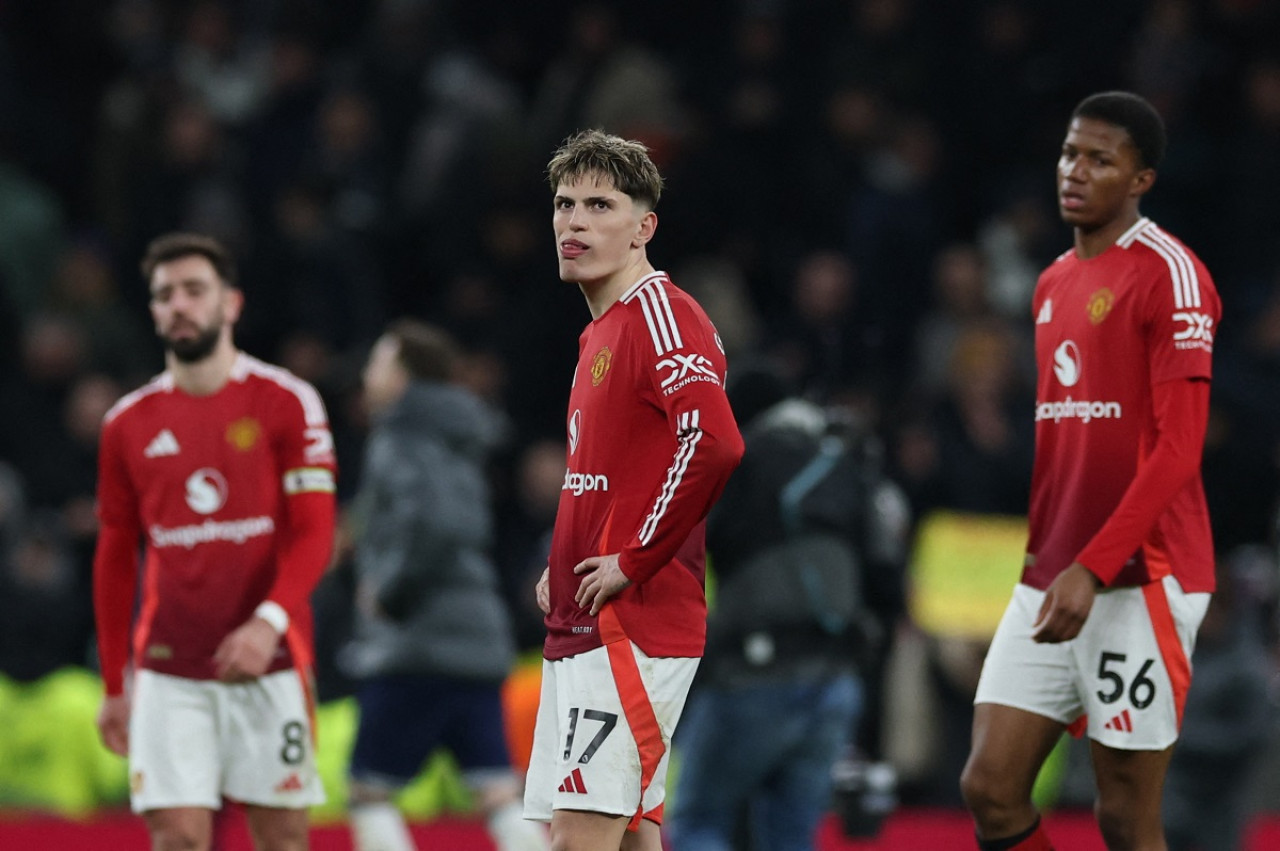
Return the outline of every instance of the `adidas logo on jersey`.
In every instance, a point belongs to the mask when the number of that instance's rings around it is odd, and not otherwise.
[[[1036,324],[1047,324],[1051,322],[1052,318],[1052,303],[1051,299],[1046,299],[1040,310],[1036,320]]]
[[[178,455],[180,449],[179,444],[171,431],[167,428],[161,430],[146,447],[143,455],[148,458],[153,458]]]
[[[1105,729],[1128,733],[1132,733],[1134,729],[1129,711],[1127,709],[1112,719],[1105,725]]]
[[[290,774],[287,778],[275,787],[274,791],[278,793],[283,792],[298,792],[303,790],[303,783],[296,772]]]
[[[584,781],[579,769],[575,768],[564,780],[557,790],[563,792],[583,794],[587,792]]]

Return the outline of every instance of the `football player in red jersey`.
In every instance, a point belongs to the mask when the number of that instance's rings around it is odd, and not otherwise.
[[[525,817],[550,822],[554,847],[560,851],[661,851],[660,831],[670,742],[705,644],[705,517],[743,453],[743,444],[724,392],[725,358],[714,328],[699,305],[649,262],[646,249],[655,232],[662,180],[644,145],[594,130],[574,135],[556,152],[548,166],[560,278],[581,288],[593,319],[583,332],[569,400],[566,469],[546,573],[536,590],[549,628],[544,650],[543,683],[525,799]]]
[[[1057,168],[1060,216],[1074,229],[1074,246],[1042,272],[1033,300],[1037,358],[1036,447],[1029,518],[1030,530],[1022,577],[989,649],[977,690],[972,749],[960,783],[983,849],[1050,849],[1031,799],[1032,782],[1065,727],[1089,735],[1098,793],[1095,810],[1108,849],[1164,850],[1160,795],[1190,682],[1190,655],[1215,582],[1213,547],[1199,466],[1208,418],[1212,350],[1221,304],[1208,270],[1191,250],[1139,212],[1140,201],[1152,186],[1165,145],[1163,121],[1147,101],[1127,92],[1103,92],[1082,100],[1071,116]]]
[[[259,851],[301,851],[308,846],[307,807],[324,800],[315,765],[310,594],[329,561],[334,536],[335,460],[325,409],[314,387],[235,348],[231,332],[243,305],[232,258],[220,243],[202,235],[174,233],[153,240],[142,262],[155,327],[166,348],[166,371],[121,399],[105,417],[99,456],[98,507],[100,526],[94,562],[94,602],[105,697],[97,722],[106,746],[130,760],[131,804],[146,820],[155,848],[209,849],[213,817],[224,797],[243,803]]]

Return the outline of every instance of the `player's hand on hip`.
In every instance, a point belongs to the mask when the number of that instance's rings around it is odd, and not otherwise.
[[[121,694],[104,698],[97,717],[97,725],[104,745],[110,750],[118,755],[127,757],[129,742],[129,720],[131,710],[129,696]]]
[[[1055,578],[1046,591],[1045,598],[1033,626],[1032,639],[1039,643],[1056,643],[1076,638],[1087,619],[1100,583],[1097,577],[1080,563],[1075,562]]]
[[[214,655],[217,677],[224,682],[245,682],[261,676],[266,673],[278,648],[280,636],[268,622],[255,615],[231,633],[221,642]]]
[[[579,606],[585,608],[589,606],[591,615],[597,615],[607,600],[633,583],[619,568],[619,555],[615,554],[589,557],[574,567],[574,574],[587,574],[581,582],[575,598]]]
[[[537,604],[542,611],[546,614],[550,614],[549,575],[549,568],[545,568],[535,587],[535,597]]]

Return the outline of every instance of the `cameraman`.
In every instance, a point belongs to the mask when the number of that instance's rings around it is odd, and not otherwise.
[[[877,443],[848,420],[795,396],[776,372],[757,367],[730,378],[728,394],[746,442],[745,456],[708,519],[707,543],[717,579],[704,657],[677,740],[682,759],[668,828],[674,851],[727,851],[743,836],[754,851],[811,851],[816,826],[832,804],[831,765],[850,748],[865,700],[859,662],[869,661],[881,628],[871,610],[898,609],[909,514],[903,492],[880,475]]]

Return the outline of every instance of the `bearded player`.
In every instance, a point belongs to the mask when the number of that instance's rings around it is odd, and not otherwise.
[[[310,594],[329,561],[334,536],[335,461],[326,412],[314,387],[235,348],[231,333],[244,305],[232,258],[219,242],[197,234],[172,233],[153,240],[141,261],[156,330],[166,349],[166,371],[121,399],[107,415],[101,437],[98,491],[100,530],[94,561],[94,602],[105,697],[97,722],[105,745],[129,759],[132,808],[144,816],[155,849],[210,849],[213,817],[224,797],[242,803],[258,851],[300,851],[308,847],[307,808],[324,800],[314,758]]]

